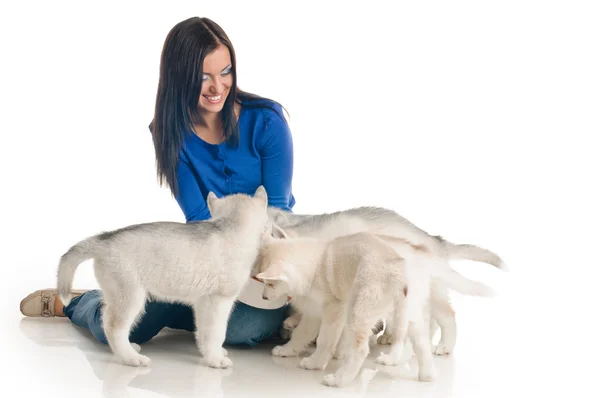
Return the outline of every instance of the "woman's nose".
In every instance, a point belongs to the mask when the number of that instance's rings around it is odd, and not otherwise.
[[[220,94],[223,92],[224,86],[221,78],[220,77],[216,77],[216,78],[212,80],[212,84],[210,88],[211,93],[216,94]]]

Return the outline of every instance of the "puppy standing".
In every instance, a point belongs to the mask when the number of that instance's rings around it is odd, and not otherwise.
[[[428,381],[434,378],[433,362],[428,328],[430,284],[433,275],[449,285],[474,294],[488,295],[490,291],[485,285],[468,280],[451,270],[446,263],[422,246],[412,245],[406,240],[364,233],[348,235],[328,241],[311,238],[285,239],[285,233],[281,232],[284,239],[268,238],[268,243],[261,249],[257,263],[258,272],[256,278],[265,282],[264,299],[274,299],[285,294],[292,295],[292,304],[301,311],[302,317],[289,342],[273,349],[273,354],[281,356],[298,355],[318,334],[316,351],[300,361],[300,366],[307,369],[325,369],[344,331],[345,337],[339,344],[345,345],[345,362],[335,374],[325,376],[324,382],[331,386],[341,386],[355,379],[369,351],[369,337],[376,322],[391,312],[394,322],[394,341],[389,355],[383,353],[377,360],[380,364],[398,365],[407,334],[413,342],[419,365],[419,380]]]
[[[466,244],[453,244],[438,236],[432,236],[392,210],[378,207],[361,207],[330,213],[315,215],[306,215],[287,212],[280,209],[269,207],[269,222],[275,237],[281,237],[277,227],[283,228],[289,237],[313,237],[327,240],[360,232],[365,232],[396,237],[410,241],[413,245],[423,245],[448,260],[457,259],[464,259],[489,263],[503,270],[504,264],[498,255],[478,246]],[[435,333],[435,323],[439,324],[441,331],[441,337],[438,344],[434,349],[434,353],[440,355],[446,355],[451,353],[456,343],[456,324],[455,313],[450,303],[447,287],[433,279],[432,283],[431,300],[431,312],[432,316],[431,335]],[[383,335],[378,339],[381,344],[393,344],[393,319],[386,319],[386,327]],[[286,321],[287,329],[293,329],[294,323]],[[293,314],[296,319],[302,315]]]
[[[210,367],[225,368],[233,365],[222,346],[225,339],[227,323],[232,306],[247,281],[266,229],[268,200],[265,189],[261,185],[252,197],[240,193],[219,198],[211,192],[206,199],[211,215],[209,220],[194,223],[158,222],[130,226],[119,230],[103,233],[77,243],[62,256],[58,270],[58,289],[61,299],[66,306],[69,302],[72,282],[77,266],[85,260],[94,259],[94,272],[104,295],[103,326],[108,342],[115,355],[125,364],[135,366],[148,366],[151,359],[138,353],[137,348],[129,343],[129,334],[132,327],[141,316],[148,297],[171,302],[179,302],[191,305],[195,313],[196,341],[199,351]]]

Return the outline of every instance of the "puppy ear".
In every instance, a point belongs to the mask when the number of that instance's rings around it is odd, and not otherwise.
[[[279,211],[275,213],[274,219],[274,223],[281,225],[287,225],[289,222],[287,215],[286,216],[285,212],[279,212]]]
[[[285,231],[282,228],[275,224],[273,224],[272,227],[272,236],[277,239],[289,239],[289,237]]]
[[[281,274],[281,270],[277,267],[270,267],[263,272],[256,275],[256,278],[262,281],[277,281],[288,280]]]
[[[207,196],[207,204],[210,212],[213,213],[214,206],[216,202],[218,199],[215,193],[211,191],[210,191]]]
[[[254,196],[265,200],[266,202],[267,198],[267,194],[266,190],[263,185],[260,185],[256,190]]]

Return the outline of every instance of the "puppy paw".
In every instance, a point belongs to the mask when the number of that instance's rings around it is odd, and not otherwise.
[[[388,354],[382,353],[376,358],[376,363],[383,365],[390,366],[395,366],[399,364],[400,362],[400,358],[396,358]]]
[[[281,326],[279,333],[280,338],[283,340],[289,341],[291,339],[292,331],[286,329],[282,327]]]
[[[339,387],[339,384],[335,374],[326,374],[323,379],[323,383],[327,386],[335,387]]]
[[[228,352],[225,348],[221,348],[223,356],[227,357],[228,356]]]
[[[378,337],[377,342],[378,344],[383,345],[389,345],[393,344],[393,337],[385,333]]]
[[[232,367],[233,365],[232,361],[228,357],[222,356],[221,357],[217,357],[207,358],[206,361],[208,366],[212,368],[224,369]]]
[[[344,350],[336,350],[333,355],[332,358],[338,360],[342,360],[346,359],[347,354],[346,353]]]
[[[451,354],[453,348],[445,344],[439,344],[433,348],[432,352],[436,355],[442,356]]]
[[[137,367],[145,366],[149,366],[151,362],[150,358],[147,357],[143,355],[139,355],[133,356],[121,357],[119,361],[125,365]]]
[[[280,346],[275,346],[272,350],[271,352],[273,356],[284,357],[297,356],[298,354],[295,349],[288,345],[284,345]]]
[[[299,365],[302,368],[309,370],[322,370],[326,367],[326,363],[323,363],[323,361],[319,361],[311,356],[307,357],[300,360]]]
[[[433,369],[434,368],[430,368],[432,369],[420,370],[418,376],[418,380],[422,382],[431,382],[435,380],[435,373]]]
[[[298,325],[299,324],[299,320],[297,317],[291,316],[292,317],[288,317],[283,323],[283,328],[289,331],[293,331]]]

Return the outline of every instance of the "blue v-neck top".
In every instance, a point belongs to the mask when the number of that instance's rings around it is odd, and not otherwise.
[[[267,192],[269,205],[290,211],[296,202],[292,192],[293,160],[293,146],[291,133],[280,105],[269,101],[266,108],[242,104],[241,111],[238,121],[240,138],[238,147],[232,148],[226,142],[219,144],[210,144],[193,133],[187,134],[181,150],[177,174],[179,189],[176,199],[185,216],[187,222],[204,220],[211,217],[206,202],[207,194],[212,191],[219,197],[235,193],[244,193],[252,195],[259,186],[263,185]]]

